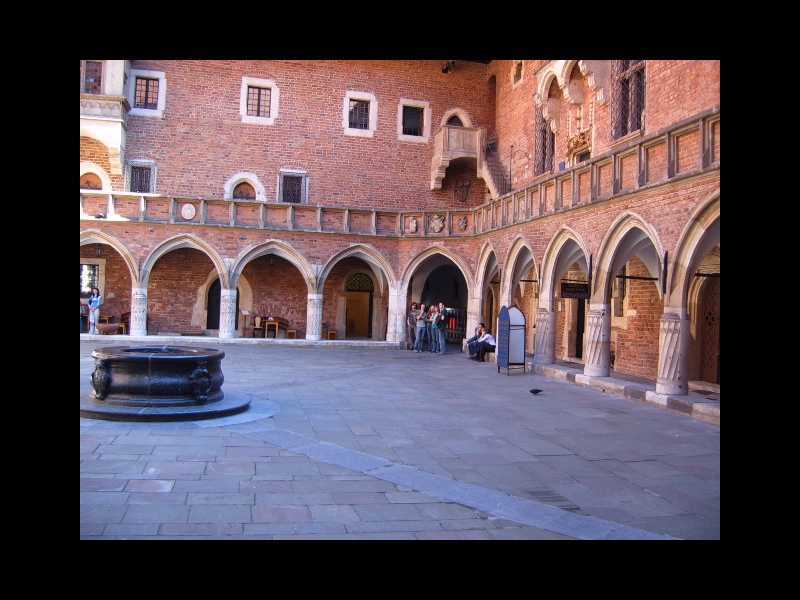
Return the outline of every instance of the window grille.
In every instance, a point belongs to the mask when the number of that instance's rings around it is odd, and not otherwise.
[[[158,103],[159,80],[147,78],[137,77],[135,84],[135,108],[153,109],[157,109]]]
[[[404,135],[419,136],[423,136],[424,109],[422,108],[410,106],[403,106],[403,128],[402,130]]]
[[[151,191],[150,183],[151,175],[151,170],[149,167],[133,166],[131,168],[131,180],[130,191],[141,193],[150,193]]]
[[[369,101],[359,100],[349,100],[349,128],[354,129],[369,129]]]
[[[247,107],[247,116],[270,117],[271,89],[252,86],[248,86]]]
[[[536,110],[535,124],[534,175],[540,175],[553,170],[554,155],[555,135],[544,118],[541,108]]]
[[[91,287],[99,287],[99,270],[100,268],[98,264],[86,264],[80,263],[80,298],[88,298],[91,294]]]
[[[372,292],[374,288],[373,283],[370,277],[363,273],[355,273],[349,277],[346,283],[346,291],[363,291]]]
[[[303,189],[304,177],[297,175],[282,175],[282,202],[299,203],[303,202]]]
[[[588,150],[577,155],[576,159],[576,163],[581,163],[589,160],[590,158],[590,153]]]
[[[98,61],[86,61],[85,65],[84,86],[84,93],[99,94],[101,93],[102,75],[102,62]]]
[[[243,182],[234,187],[233,194],[233,199],[254,200],[256,197],[255,190],[252,185],[246,182]]]
[[[612,136],[617,139],[642,128],[642,115],[645,105],[645,60],[614,60],[612,64],[611,104],[612,108]]]

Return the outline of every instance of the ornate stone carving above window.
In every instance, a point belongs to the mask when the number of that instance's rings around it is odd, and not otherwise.
[[[567,140],[567,150],[570,155],[590,150],[591,144],[591,131],[587,129],[579,132]]]

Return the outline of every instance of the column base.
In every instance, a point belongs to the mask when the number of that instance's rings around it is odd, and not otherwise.
[[[317,341],[321,340],[321,335],[307,334],[305,338],[306,340],[313,341]]]

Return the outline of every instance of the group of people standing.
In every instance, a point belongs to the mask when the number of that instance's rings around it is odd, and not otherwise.
[[[411,303],[411,307],[407,315],[407,349],[422,352],[426,350],[435,353],[444,354],[446,350],[446,315],[449,310],[440,302],[427,308],[425,304],[419,304]]]
[[[451,309],[446,308],[442,302],[426,307],[426,305],[413,302],[407,314],[406,327],[406,349],[421,352],[427,350],[434,353],[443,354],[446,349],[446,315]],[[467,340],[470,357],[479,361],[483,361],[487,352],[495,352],[496,340],[486,328],[483,322],[475,330],[475,335]]]

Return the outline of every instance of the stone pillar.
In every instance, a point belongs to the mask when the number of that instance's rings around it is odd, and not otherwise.
[[[481,318],[481,308],[480,303],[481,301],[480,296],[468,296],[467,312],[465,334],[465,340],[474,336],[475,328],[479,325]],[[487,326],[492,327],[491,325],[487,324]]]
[[[220,291],[220,305],[219,328],[219,338],[232,338],[237,337],[237,332],[235,327],[236,321],[236,297],[237,293],[236,289],[230,289],[222,288]]]
[[[658,370],[657,374],[656,393],[666,395],[683,395],[688,394],[688,361],[689,323],[687,315],[673,312],[665,312],[660,321]]]
[[[394,289],[389,289],[389,296],[387,332],[387,341],[391,342],[402,343],[405,341],[405,326],[407,307],[405,301],[405,294]]]
[[[554,354],[556,313],[545,308],[541,308],[537,310],[536,323],[536,333],[534,359],[534,364],[552,364],[555,360]]]
[[[584,339],[584,351],[583,355],[585,360],[584,375],[591,376],[607,377],[610,373],[610,341],[611,327],[610,304],[590,304],[587,322],[587,329]]]
[[[307,313],[306,336],[306,340],[320,340],[322,331],[323,295],[319,293],[316,293],[307,295]]]
[[[132,288],[130,327],[130,336],[147,336],[147,288]]]

